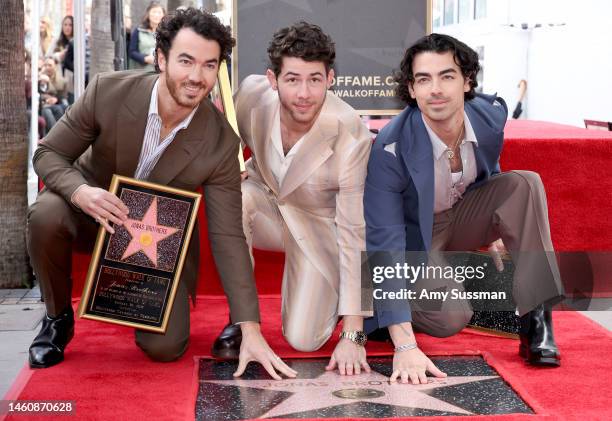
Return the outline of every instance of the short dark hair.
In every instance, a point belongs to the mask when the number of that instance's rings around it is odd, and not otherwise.
[[[325,34],[319,26],[302,21],[300,21],[288,27],[283,28],[277,31],[270,42],[267,50],[270,62],[270,67],[276,76],[281,73],[283,57],[292,57],[299,58],[308,62],[323,62],[327,73],[333,68],[335,57],[335,44],[329,35]]]
[[[167,59],[173,40],[179,31],[184,28],[189,28],[201,36],[209,40],[216,41],[220,47],[220,61],[229,60],[232,48],[235,46],[235,39],[232,37],[231,30],[228,26],[223,25],[217,17],[206,11],[191,7],[189,8],[176,10],[174,13],[164,16],[156,31],[156,43],[155,66],[156,71],[160,72],[158,62],[157,51],[160,50]]]
[[[394,78],[397,83],[396,93],[399,98],[411,106],[417,106],[417,101],[410,96],[409,85],[414,84],[414,75],[412,70],[412,66],[415,56],[424,52],[444,53],[449,52],[453,53],[455,63],[460,67],[463,76],[470,81],[470,90],[465,93],[464,97],[466,101],[475,97],[475,89],[478,85],[476,76],[480,70],[478,55],[476,52],[464,43],[450,36],[434,33],[423,37],[410,47],[406,51],[400,66],[400,70],[395,72]]]

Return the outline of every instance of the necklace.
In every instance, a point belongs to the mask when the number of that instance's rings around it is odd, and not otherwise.
[[[455,157],[455,150],[457,149],[458,145],[463,133],[463,127],[462,127],[459,135],[452,148],[447,148],[446,152],[447,154],[448,159],[451,160]]]

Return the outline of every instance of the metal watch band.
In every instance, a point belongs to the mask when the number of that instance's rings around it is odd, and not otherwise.
[[[367,341],[367,337],[364,331],[342,331],[339,336],[340,339],[347,339],[357,344],[357,345],[364,346]]]
[[[417,343],[415,342],[413,343],[405,344],[398,346],[394,348],[394,352],[402,352],[414,349],[418,347]]]

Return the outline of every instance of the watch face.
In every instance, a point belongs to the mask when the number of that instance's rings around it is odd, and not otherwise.
[[[362,331],[353,331],[351,332],[341,332],[341,333],[340,337],[343,338],[348,339],[353,342],[359,345],[363,346],[366,344],[367,340],[367,335]]]
[[[361,331],[357,331],[359,332],[355,332],[355,337],[354,335],[355,341],[356,343],[360,345],[365,345],[365,344],[367,341],[367,337],[365,333]]]

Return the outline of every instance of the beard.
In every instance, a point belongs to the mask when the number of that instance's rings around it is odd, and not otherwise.
[[[194,108],[207,96],[212,88],[207,88],[206,83],[194,83],[187,81],[181,82],[174,79],[170,76],[170,69],[168,65],[165,74],[165,81],[170,94],[174,101],[181,107]],[[194,95],[186,92],[183,88],[195,88],[199,89],[198,94]]]
[[[291,118],[295,122],[301,124],[311,124],[315,121],[324,105],[325,99],[325,95],[322,99],[313,98],[307,101],[301,101],[293,102],[289,99],[285,98],[279,86],[278,90],[278,94],[281,107]],[[310,107],[304,112],[299,110],[298,106],[306,105]]]

